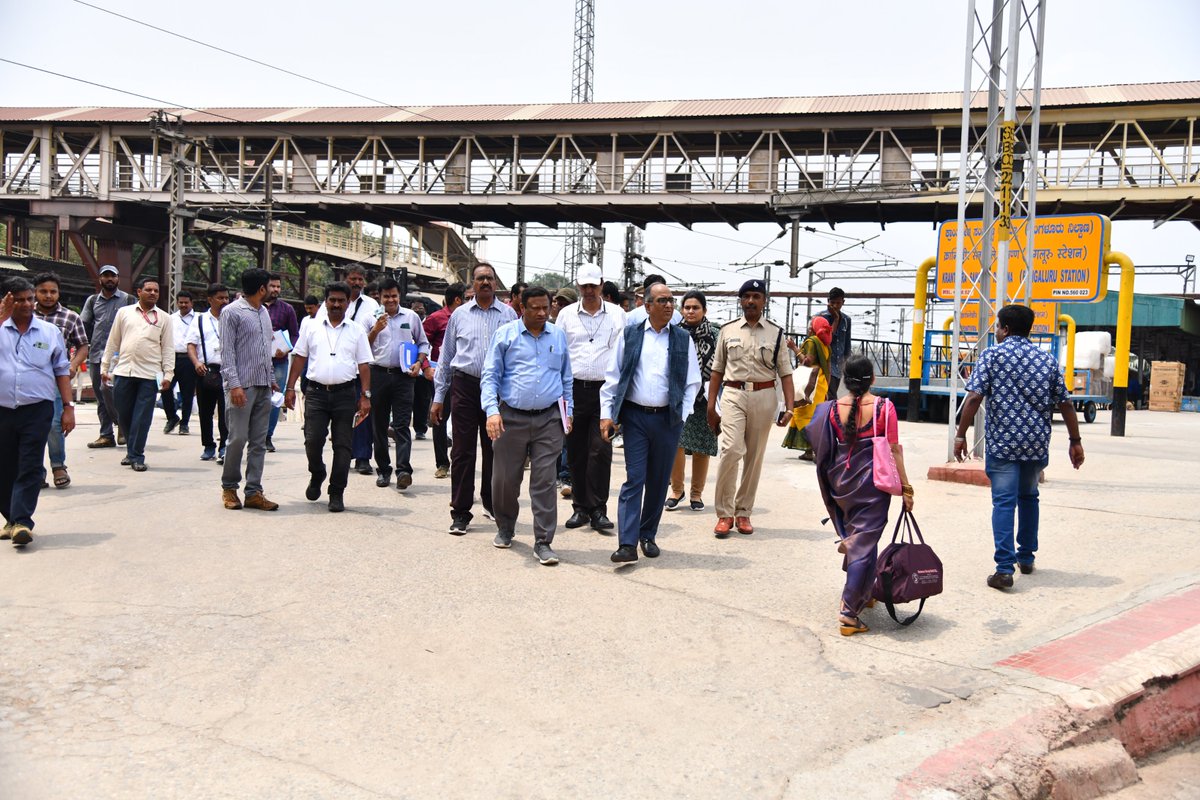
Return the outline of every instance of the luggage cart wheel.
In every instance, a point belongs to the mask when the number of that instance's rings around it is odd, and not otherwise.
[[[1097,406],[1095,402],[1088,400],[1083,407],[1083,413],[1085,422],[1089,424],[1093,423],[1095,421],[1097,414]]]

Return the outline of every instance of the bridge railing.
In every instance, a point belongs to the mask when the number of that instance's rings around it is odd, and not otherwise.
[[[258,202],[268,183],[281,195],[327,194],[362,195],[447,194],[451,195],[736,194],[903,192],[942,193],[957,191],[958,136],[943,130],[934,138],[928,129],[860,128],[829,135],[814,131],[754,129],[701,133],[612,134],[611,138],[562,132],[530,137],[454,133],[428,140],[399,127],[385,135],[356,134],[340,129],[288,136],[260,128],[267,136],[212,135],[186,148],[188,193],[225,196],[229,202]],[[171,173],[168,150],[150,134],[99,123],[88,129],[8,122],[0,127],[0,196],[139,197],[168,191]],[[1086,126],[1067,123],[1044,126],[1037,180],[1041,188],[1062,189],[1195,187],[1199,181],[1193,125],[1131,120]],[[42,163],[49,135],[51,159]],[[110,150],[101,152],[102,132]]]

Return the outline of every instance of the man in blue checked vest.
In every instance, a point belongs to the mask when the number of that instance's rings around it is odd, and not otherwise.
[[[619,549],[610,558],[616,564],[638,561],[638,544],[646,558],[655,558],[661,553],[655,538],[663,510],[676,450],[684,422],[684,409],[691,410],[702,381],[694,343],[688,333],[670,322],[676,302],[667,284],[655,284],[648,289],[646,321],[628,326],[617,342],[600,394],[601,410],[600,430],[606,439],[612,440],[618,421],[623,431],[627,478],[621,488],[618,501]]]

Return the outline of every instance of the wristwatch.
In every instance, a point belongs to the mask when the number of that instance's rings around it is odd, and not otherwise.
[[[363,396],[369,399],[373,396],[370,390],[367,390],[363,392]]]
[[[76,403],[72,401],[73,402],[70,402],[64,403],[64,408],[72,408],[76,407]]]

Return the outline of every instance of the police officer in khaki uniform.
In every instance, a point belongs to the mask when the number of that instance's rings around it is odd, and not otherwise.
[[[710,427],[719,433],[720,458],[716,482],[716,511],[718,519],[714,532],[717,538],[725,538],[735,526],[739,534],[752,534],[754,530],[750,520],[772,420],[781,427],[787,425],[790,413],[777,411],[775,380],[779,377],[783,392],[785,409],[792,409],[794,397],[790,351],[784,345],[782,328],[763,318],[766,299],[765,285],[759,280],[749,280],[738,290],[743,316],[724,325],[718,336],[709,387],[707,415]],[[716,397],[723,386],[722,417],[716,412]],[[743,465],[740,485],[737,475],[739,462]]]

